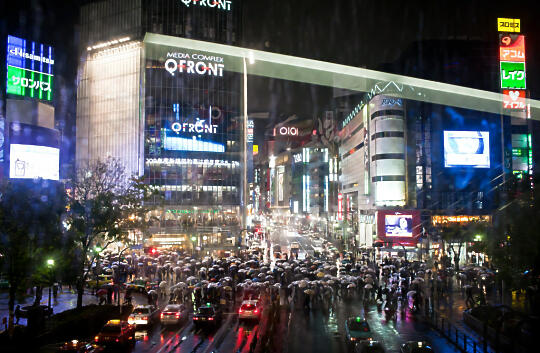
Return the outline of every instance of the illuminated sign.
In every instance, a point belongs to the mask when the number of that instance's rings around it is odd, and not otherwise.
[[[338,212],[337,217],[339,221],[343,220],[343,197],[342,193],[339,193],[338,196]]]
[[[526,57],[525,54],[525,37],[522,35],[510,35],[512,34],[504,35],[501,34],[499,46],[500,46],[500,61],[511,62],[525,62]]]
[[[512,32],[519,33],[521,30],[520,23],[520,19],[500,18],[498,18],[498,31],[501,32]]]
[[[180,0],[185,6],[189,8],[191,6],[195,7],[196,6],[204,7],[209,8],[216,8],[220,10],[227,11],[231,11],[232,0]]]
[[[481,222],[491,222],[491,216],[487,215],[481,215],[477,216],[469,215],[458,215],[454,216],[432,216],[432,224],[435,226],[439,224],[454,223],[460,223]]]
[[[21,179],[29,179],[40,178],[52,180],[59,180],[59,149],[51,147],[34,145],[12,144],[10,146],[10,178]]]
[[[206,133],[213,134],[217,133],[218,125],[212,124],[207,124],[201,120],[197,120],[196,123],[186,123],[174,122],[171,126],[171,130],[178,134],[183,132],[190,133]]]
[[[184,209],[169,209],[165,212],[167,213],[178,214],[185,214],[204,213],[211,213],[215,214],[220,212],[219,210],[215,209],[204,210]]]
[[[490,155],[489,132],[481,131],[444,131],[444,160],[446,168],[456,167],[490,168]]]
[[[225,147],[223,144],[209,141],[205,141],[199,140],[194,136],[191,138],[185,138],[170,136],[164,136],[163,141],[163,147],[165,150],[176,151],[206,152],[225,153]]]
[[[274,129],[274,137],[276,134],[276,130],[278,134],[282,136],[298,136],[299,133],[298,128],[294,127],[290,127],[282,126],[282,127]]]
[[[298,154],[294,154],[293,157],[295,163],[299,163],[302,162],[302,154],[300,153],[296,153]]]
[[[503,92],[503,105],[504,109],[521,110],[526,109],[526,94],[525,90],[512,90],[505,89]]]
[[[176,72],[182,73],[204,75],[223,77],[224,63],[223,57],[209,56],[202,54],[175,53],[167,52],[167,59],[164,64],[164,67],[173,77]]]
[[[53,51],[52,47],[18,38],[13,36],[8,36],[7,51],[7,83],[6,92],[10,94],[50,101],[53,97],[52,89],[53,87],[53,67],[55,62],[53,56]]]
[[[257,145],[253,145],[253,155],[257,155],[259,151],[259,146]]]
[[[247,125],[247,142],[249,143],[253,143],[254,139],[254,121],[252,120],[248,120]]]
[[[526,89],[526,84],[525,63],[521,62],[500,62],[501,70],[501,88],[505,88]]]

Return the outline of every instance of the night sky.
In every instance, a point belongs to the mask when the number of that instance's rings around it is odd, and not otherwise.
[[[470,83],[463,85],[476,86],[472,70],[497,75],[497,47],[498,35],[496,25],[497,17],[521,18],[522,32],[526,35],[527,67],[527,82],[532,98],[540,98],[540,72],[537,64],[540,60],[540,23],[534,2],[520,1],[514,9],[496,6],[494,2],[482,1],[415,1],[399,2],[387,0],[367,1],[332,1],[282,0],[264,1],[246,0],[244,6],[244,23],[243,46],[263,50],[385,71],[411,74],[411,67],[417,68],[415,76],[429,78],[433,74],[429,69],[409,64],[408,68],[396,63],[412,53],[413,60],[425,46],[417,44],[430,40],[473,41],[489,48],[480,54],[474,52],[465,64],[475,69],[468,69]],[[56,110],[57,120],[66,122],[66,134],[74,134],[76,91],[76,77],[78,58],[78,9],[83,0],[21,0],[17,1],[0,1],[0,44],[4,49],[7,33],[55,46],[56,53]],[[268,79],[252,79],[250,83],[253,88],[250,111],[269,111],[275,115],[301,114],[307,117],[320,114],[330,99],[330,90]],[[1,69],[2,93],[5,91],[5,73]],[[67,146],[69,155],[73,154],[73,146]],[[439,79],[447,81],[453,78],[443,76]]]

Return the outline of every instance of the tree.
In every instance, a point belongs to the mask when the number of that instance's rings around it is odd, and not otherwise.
[[[441,232],[441,239],[448,244],[448,248],[453,255],[456,271],[459,271],[459,261],[464,244],[473,241],[475,236],[479,234],[485,234],[487,229],[486,225],[481,222],[471,222],[473,223],[466,224],[452,223],[444,227]]]
[[[144,201],[149,199],[152,194],[150,189],[141,178],[127,176],[121,162],[116,159],[110,158],[105,161],[97,161],[77,170],[71,181],[70,189],[68,193],[68,201],[69,209],[67,219],[68,228],[77,246],[79,263],[77,265],[77,308],[82,307],[82,299],[85,282],[98,254],[94,250],[97,245],[103,250],[113,243],[118,241],[127,242],[129,231],[136,229],[142,231],[146,229],[148,222],[146,215],[148,211],[144,205]]]
[[[509,192],[510,198],[507,204],[500,208],[494,216],[495,220],[488,239],[487,250],[493,263],[498,269],[498,277],[502,280],[511,288],[524,288],[528,285],[523,274],[528,273],[530,279],[539,276],[540,264],[540,191],[537,187],[533,189],[529,188],[531,184],[529,177],[523,177],[522,181],[516,180],[512,183]],[[540,180],[536,180],[533,184],[537,185]]]
[[[38,180],[5,180],[0,185],[0,251],[2,262],[0,263],[9,283],[9,326],[13,327],[13,312],[16,296],[26,288],[32,281],[40,280],[35,276],[42,272],[46,265],[46,258],[53,256],[55,252],[61,251],[62,247],[67,244],[62,231],[61,217],[65,209],[65,194],[63,186],[58,182]]]

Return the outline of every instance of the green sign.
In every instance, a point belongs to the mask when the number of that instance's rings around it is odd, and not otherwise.
[[[515,62],[501,62],[501,88],[526,89],[526,78],[525,63]]]
[[[7,93],[10,94],[27,97],[50,101],[52,100],[53,75],[51,75],[8,65],[7,86]]]

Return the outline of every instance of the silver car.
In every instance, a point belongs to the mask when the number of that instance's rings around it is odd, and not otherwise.
[[[159,318],[159,310],[155,306],[151,305],[138,305],[133,311],[128,318],[128,323],[133,324],[139,326],[144,326],[151,325],[156,322]]]
[[[160,321],[162,325],[177,325],[187,318],[188,314],[188,310],[186,306],[182,304],[168,304],[163,310],[160,315]]]

